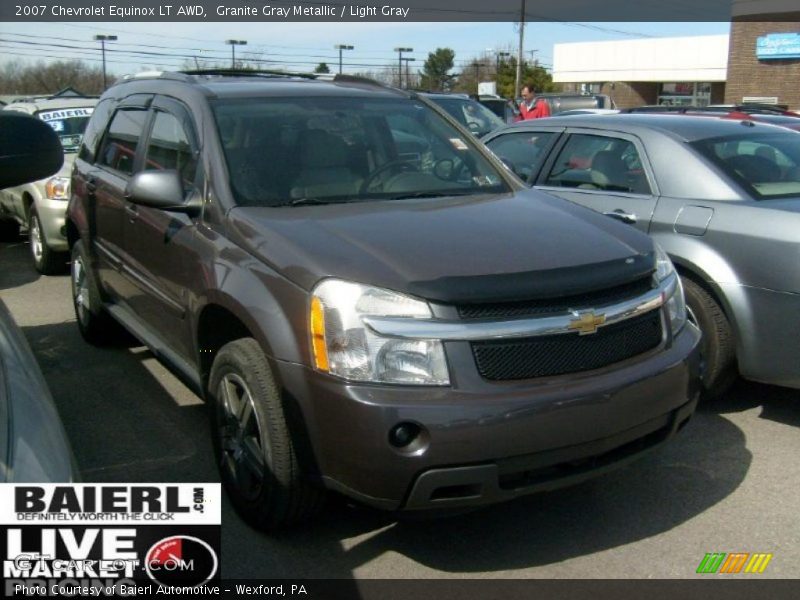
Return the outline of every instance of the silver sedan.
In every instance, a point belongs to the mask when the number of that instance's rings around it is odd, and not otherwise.
[[[800,133],[766,124],[701,116],[622,114],[618,115],[579,115],[527,121],[497,130],[482,139],[507,166],[530,185],[628,223],[650,234],[669,254],[681,274],[691,317],[704,333],[705,386],[708,396],[720,396],[738,373],[747,379],[800,389],[800,237]]]

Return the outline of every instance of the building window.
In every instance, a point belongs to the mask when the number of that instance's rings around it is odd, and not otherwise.
[[[661,83],[659,91],[658,104],[664,106],[706,106],[710,104],[711,96],[711,83],[683,82],[678,82],[674,83]]]

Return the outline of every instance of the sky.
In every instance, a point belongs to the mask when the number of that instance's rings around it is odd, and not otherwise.
[[[518,29],[514,23],[335,23],[229,23],[79,23],[4,23],[0,25],[0,64],[16,60],[29,63],[41,60],[48,62],[75,57],[99,66],[101,60],[99,42],[91,41],[94,34],[118,35],[118,41],[107,43],[107,70],[117,76],[144,70],[185,68],[197,61],[229,62],[231,47],[224,44],[225,39],[247,40],[247,45],[236,48],[237,56],[261,60],[261,67],[311,72],[318,63],[327,62],[333,72],[338,70],[338,51],[333,48],[337,44],[353,45],[355,50],[344,52],[344,73],[375,71],[396,65],[397,55],[393,47],[413,47],[411,71],[421,68],[429,52],[439,47],[449,47],[456,51],[455,72],[475,57],[498,51],[517,51]],[[545,67],[552,67],[553,45],[557,43],[660,37],[727,34],[731,25],[725,22],[709,23],[549,23],[533,22],[526,25],[524,45],[527,59],[533,56]]]

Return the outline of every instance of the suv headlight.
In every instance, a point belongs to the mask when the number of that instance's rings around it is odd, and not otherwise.
[[[449,385],[449,376],[443,346],[440,340],[407,340],[380,336],[368,328],[361,319],[366,316],[384,316],[418,318],[430,318],[433,314],[426,302],[388,290],[329,278],[318,284],[312,293],[310,312],[310,325],[314,364],[318,370],[349,380],[412,385]]]
[[[45,187],[46,197],[52,200],[69,200],[69,195],[70,182],[69,178],[61,177],[52,177],[46,181]]]
[[[666,306],[672,332],[673,336],[677,334],[686,323],[686,307],[684,295],[680,277],[677,273],[672,262],[664,250],[657,244],[655,244],[656,262],[656,271],[655,276],[658,282],[662,282],[671,276],[675,276],[676,284],[671,295],[666,300]]]

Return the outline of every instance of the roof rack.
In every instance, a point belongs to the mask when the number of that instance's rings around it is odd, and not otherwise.
[[[331,81],[341,83],[362,84],[392,89],[392,87],[370,78],[355,75],[310,73],[273,70],[248,69],[209,68],[203,69],[173,71],[144,71],[123,76],[119,82],[123,82],[149,78],[177,80],[187,82],[194,81],[196,77],[209,76],[278,79],[300,78],[310,80]]]
[[[210,69],[183,70],[179,73],[195,76],[209,76],[254,77],[280,77],[284,78],[293,77],[298,77],[308,79],[318,79],[315,74],[291,72],[274,70],[247,69],[208,68]]]

